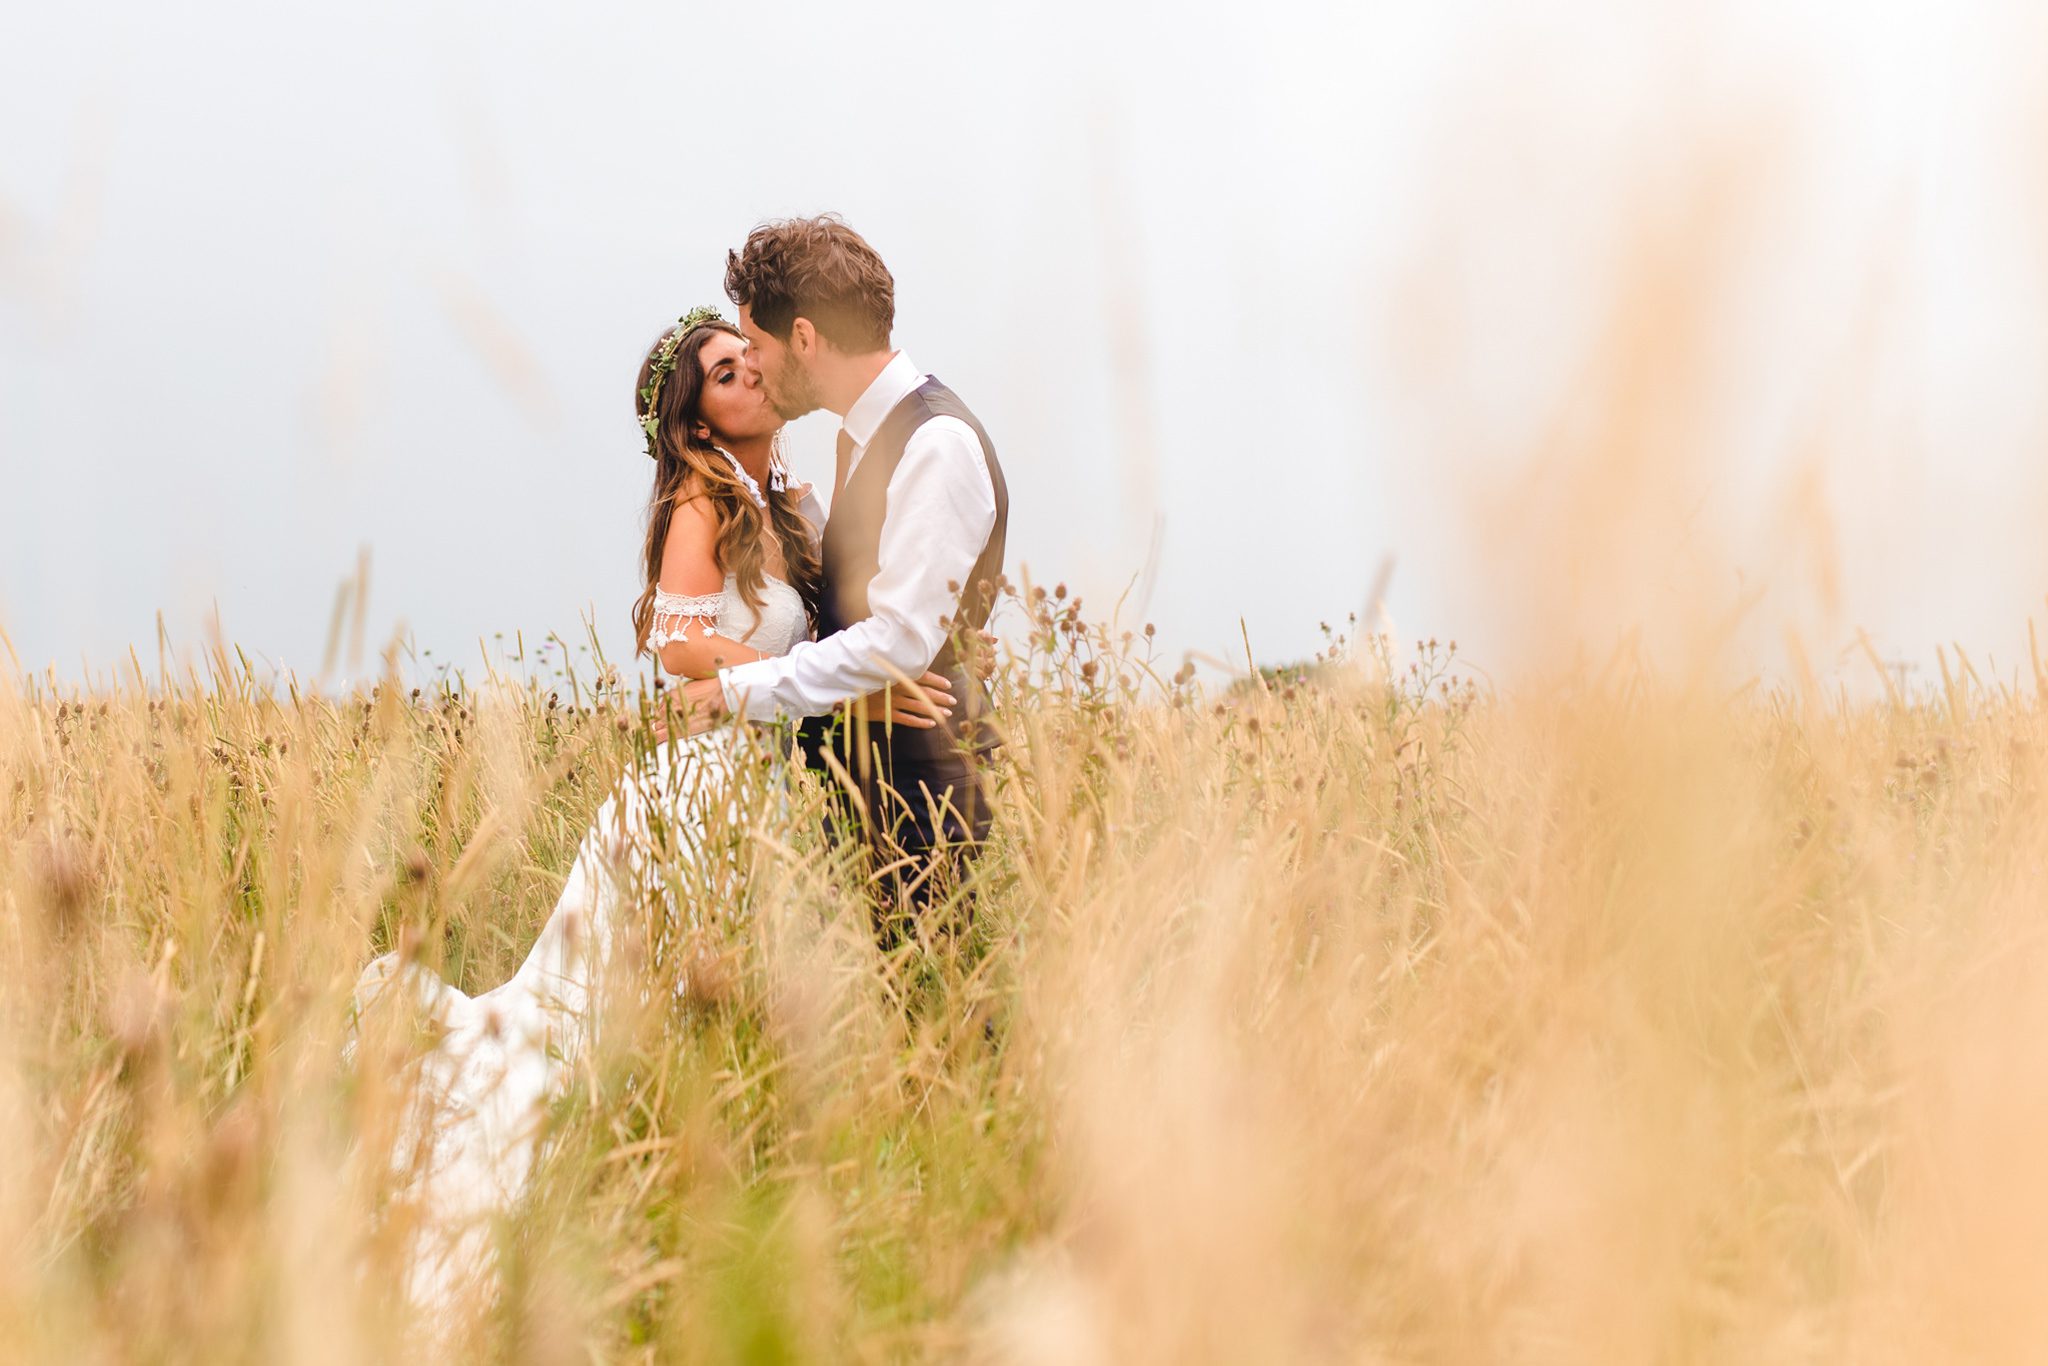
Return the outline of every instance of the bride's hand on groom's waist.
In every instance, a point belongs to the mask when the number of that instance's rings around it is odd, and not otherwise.
[[[890,685],[847,705],[871,717],[885,715],[892,724],[917,729],[933,729],[951,715],[956,702],[950,681],[939,673],[927,671],[916,683]]]

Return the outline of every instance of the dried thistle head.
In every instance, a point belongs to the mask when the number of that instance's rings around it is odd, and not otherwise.
[[[684,997],[690,1008],[701,1011],[715,1010],[731,1001],[737,989],[738,973],[731,954],[700,947],[685,963],[683,987]]]
[[[35,897],[42,905],[51,928],[60,935],[67,934],[79,924],[97,881],[90,853],[82,842],[68,831],[52,830],[38,843],[33,862],[33,884]]]

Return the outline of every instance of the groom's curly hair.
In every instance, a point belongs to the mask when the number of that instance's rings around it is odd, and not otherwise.
[[[740,251],[729,251],[724,283],[731,301],[750,310],[753,321],[768,333],[786,342],[797,317],[808,318],[818,333],[842,352],[865,353],[888,348],[894,320],[893,277],[873,248],[839,217],[830,215],[766,222],[755,228]]]

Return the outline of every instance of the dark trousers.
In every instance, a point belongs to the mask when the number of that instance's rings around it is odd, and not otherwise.
[[[971,859],[988,834],[991,819],[983,771],[985,753],[938,747],[935,732],[905,732],[889,736],[875,726],[864,749],[850,742],[844,722],[804,732],[803,756],[832,794],[826,817],[828,832],[835,838],[857,837],[865,843],[878,891],[874,911],[878,936],[886,946],[900,940],[905,919],[929,926],[929,912],[958,891],[962,925],[972,919]]]

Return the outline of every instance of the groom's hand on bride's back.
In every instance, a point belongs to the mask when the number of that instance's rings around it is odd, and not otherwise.
[[[684,736],[700,734],[708,731],[728,716],[720,680],[715,677],[693,681],[664,694],[650,727],[653,738],[658,744],[667,742],[671,735]]]

